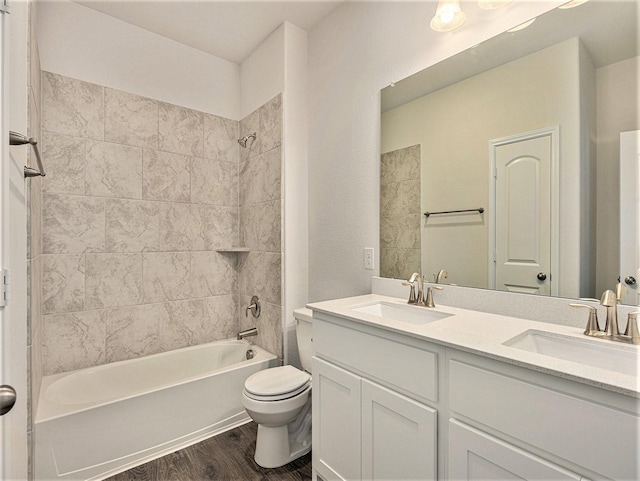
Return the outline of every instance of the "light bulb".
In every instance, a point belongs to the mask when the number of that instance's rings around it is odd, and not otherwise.
[[[435,14],[430,23],[432,29],[439,32],[445,32],[454,30],[460,27],[465,22],[466,16],[462,11],[459,4],[459,0],[440,0]]]

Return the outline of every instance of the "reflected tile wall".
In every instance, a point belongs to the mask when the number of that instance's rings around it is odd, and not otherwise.
[[[41,290],[44,327],[41,334],[43,374],[47,375],[160,352],[234,336],[238,329],[238,254],[217,253],[216,249],[239,244],[238,172],[239,168],[239,122],[47,72],[42,72],[42,153],[48,172],[41,196],[32,201],[33,219],[42,212],[42,247],[33,247],[45,253],[29,264],[30,271],[43,278],[30,291]],[[277,127],[268,115],[264,120],[268,132],[277,132]],[[267,297],[279,303],[272,292]],[[256,115],[256,131],[261,119]]]
[[[282,169],[282,95],[278,95],[250,114],[240,122],[240,137],[256,132],[257,138],[255,142],[248,141],[247,148],[240,148],[239,198],[240,210],[240,244],[250,248],[250,253],[239,255],[239,316],[240,328],[258,327],[257,344],[282,358],[283,354],[282,271],[282,214],[283,196],[281,187]],[[257,295],[263,304],[260,318],[245,317],[244,313],[253,295]]]
[[[402,278],[407,279],[414,272],[420,272],[420,266],[421,220],[422,222],[420,194],[421,156],[420,144],[386,153],[381,155],[380,236],[381,255],[380,260],[380,276],[385,277]]]

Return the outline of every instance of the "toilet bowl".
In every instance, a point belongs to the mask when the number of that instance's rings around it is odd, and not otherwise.
[[[298,349],[304,371],[289,365],[263,370],[246,379],[242,395],[242,403],[247,412],[258,425],[255,456],[256,464],[266,468],[274,468],[286,464],[311,451],[311,375],[306,370],[310,371],[311,355],[311,312],[307,309],[300,309],[293,312],[296,319],[296,334],[298,341]]]

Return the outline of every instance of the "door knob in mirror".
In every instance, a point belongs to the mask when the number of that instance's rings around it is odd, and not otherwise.
[[[547,276],[545,273],[541,272],[537,274],[537,279],[541,281],[542,281],[546,280]]]

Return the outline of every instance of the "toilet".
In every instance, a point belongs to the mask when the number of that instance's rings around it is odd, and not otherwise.
[[[299,356],[304,371],[289,365],[259,371],[246,379],[242,395],[242,403],[247,412],[258,425],[255,456],[256,464],[266,468],[274,468],[282,466],[309,452],[311,448],[311,373],[312,343],[312,312],[307,308],[293,310],[296,321],[296,334]]]

